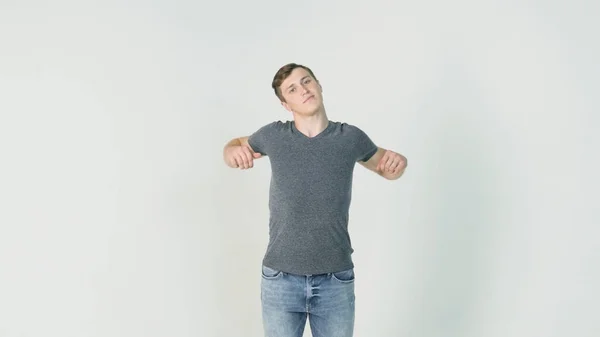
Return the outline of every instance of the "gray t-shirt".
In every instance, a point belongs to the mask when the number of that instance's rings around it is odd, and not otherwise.
[[[351,196],[353,172],[357,161],[366,161],[377,151],[377,147],[365,133],[357,127],[346,123],[329,121],[325,130],[313,137],[308,137],[296,129],[294,121],[276,121],[262,127],[249,137],[249,144],[254,151],[268,156],[271,166],[271,176],[269,202],[270,217],[269,222],[269,243],[263,261],[265,266],[293,274],[306,275],[336,272],[355,267],[351,258],[353,251],[348,231],[349,211]]]

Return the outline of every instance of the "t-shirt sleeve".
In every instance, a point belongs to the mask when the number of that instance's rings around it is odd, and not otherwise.
[[[364,131],[359,128],[355,127],[354,153],[356,161],[360,161],[365,162],[367,161],[377,152],[378,148],[377,146]]]
[[[270,136],[273,131],[276,122],[265,125],[260,128],[249,136],[248,142],[253,151],[259,153],[263,155],[268,155],[269,151],[269,140]]]

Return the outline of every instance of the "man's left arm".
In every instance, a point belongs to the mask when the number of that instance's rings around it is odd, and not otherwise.
[[[378,151],[365,162],[359,161],[360,164],[372,171],[389,180],[396,180],[402,176],[407,166],[407,159],[402,155],[393,151],[378,147]]]

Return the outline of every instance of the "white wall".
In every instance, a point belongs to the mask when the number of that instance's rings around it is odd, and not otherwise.
[[[494,4],[471,1],[390,2],[174,1],[147,2],[5,1],[0,3],[0,337],[115,337],[260,336],[259,267],[267,240],[268,161],[262,161],[250,172],[227,169],[220,158],[223,144],[232,137],[248,134],[270,121],[289,118],[269,88],[276,68],[292,60],[312,67],[323,84],[330,119],[359,125],[379,144],[407,155],[410,168],[401,180],[390,183],[359,167],[356,172],[350,229],[355,250],[357,307],[356,336],[466,337],[535,336],[599,336],[600,272],[598,186],[599,31],[597,2],[517,1]]]

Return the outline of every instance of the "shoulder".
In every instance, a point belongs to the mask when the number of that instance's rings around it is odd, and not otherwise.
[[[291,129],[291,121],[284,121],[279,120],[268,123],[262,126],[258,129],[258,132],[273,132],[282,131],[287,129]]]
[[[358,126],[354,124],[349,123],[339,121],[341,122],[333,122],[335,126],[335,129],[341,134],[349,136],[354,137],[365,135],[365,132]]]
[[[277,120],[261,126],[249,136],[247,140],[250,147],[256,152],[264,154],[268,154],[272,149],[272,144],[278,143],[280,139],[282,139],[281,135],[285,133],[285,130],[291,127],[289,122],[284,122]]]

